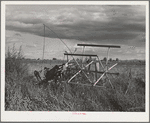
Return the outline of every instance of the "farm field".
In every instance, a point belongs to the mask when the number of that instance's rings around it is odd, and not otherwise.
[[[132,77],[136,78],[137,77],[142,78],[145,82],[145,62],[143,61],[123,61],[115,62],[117,61],[112,61],[108,63],[108,68],[115,64],[116,63],[118,63],[117,67],[116,65],[112,70],[109,71],[112,72],[117,72],[121,74],[128,73],[131,71],[131,73]],[[41,61],[36,61],[36,62],[32,60],[28,60],[30,61],[23,61],[28,64],[29,69],[29,73],[33,74],[34,70],[38,70],[38,71],[44,68],[45,67],[47,67],[51,69],[52,68],[56,65],[61,65],[61,64],[66,62],[67,61],[55,60],[51,60],[45,61],[45,63]],[[94,71],[94,67],[92,64],[91,69],[92,67]],[[100,71],[102,71],[102,67],[100,67]],[[106,64],[104,63],[106,62],[102,61],[103,64]]]
[[[5,110],[8,111],[107,111],[140,112],[145,112],[145,61],[119,61],[118,65],[111,70],[111,72],[119,72],[119,75],[110,76],[111,81],[114,87],[114,89],[111,88],[110,84],[105,77],[103,81],[105,84],[105,86],[100,88],[96,87],[92,87],[77,85],[68,84],[60,81],[57,85],[55,82],[46,83],[42,85],[39,85],[38,82],[33,74],[34,70],[41,70],[41,68],[46,67],[52,68],[56,65],[61,65],[64,61],[58,60],[44,60],[46,61],[23,59],[20,54],[15,54],[11,53],[6,55],[5,78]],[[108,64],[109,67],[116,63],[116,61],[113,61]],[[85,80],[83,76],[82,81],[86,82],[86,78]],[[91,66],[92,70],[95,66]],[[101,62],[104,64],[104,61]]]

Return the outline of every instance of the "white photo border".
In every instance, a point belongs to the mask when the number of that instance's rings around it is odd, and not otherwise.
[[[31,121],[36,121],[40,122],[44,121],[46,122],[55,121],[59,122],[60,121],[72,121],[97,122],[124,122],[122,121],[129,122],[141,122],[145,121],[145,122],[149,121],[149,2],[147,1],[96,1],[1,1],[1,121],[15,121],[13,122],[20,121],[24,122]],[[75,112],[58,112],[38,111],[32,111],[34,112],[28,111],[5,111],[4,107],[5,85],[5,35],[5,11],[6,5],[32,5],[30,4],[38,5],[59,5],[57,4],[66,5],[145,5],[146,7],[146,102],[146,111],[144,112],[79,112],[82,113],[86,113],[86,115],[74,115]]]

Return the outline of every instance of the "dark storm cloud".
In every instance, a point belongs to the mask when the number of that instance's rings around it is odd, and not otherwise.
[[[14,6],[7,6],[6,13],[6,30],[12,30],[20,32],[24,32],[33,34],[43,36],[43,23],[45,24],[58,34],[58,36],[63,39],[73,39],[85,41],[95,41],[106,42],[115,41],[112,43],[118,43],[125,44],[125,41],[133,40],[134,39],[141,40],[139,35],[145,33],[145,6],[102,6],[57,6],[57,8],[52,6],[47,6],[47,8],[43,6],[32,6],[32,11],[26,10],[25,6],[16,10],[17,6],[13,7]],[[50,30],[46,29],[46,33],[45,36],[52,38],[57,38],[56,34],[52,33]],[[37,11],[39,7],[41,11]]]
[[[143,24],[131,24],[115,22],[114,23],[112,22],[107,23],[103,22],[95,22],[91,23],[79,23],[72,25],[61,25],[58,27],[62,27],[62,31],[66,32],[68,33],[64,33],[65,38],[70,38],[72,37],[76,39],[89,40],[96,40],[117,39],[133,39],[137,34],[145,31],[145,25]],[[60,31],[59,33],[61,33]]]

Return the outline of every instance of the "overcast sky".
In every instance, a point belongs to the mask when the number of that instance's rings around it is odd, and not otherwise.
[[[50,59],[54,57],[62,59],[63,57],[63,53],[68,50],[64,45],[57,37],[57,35],[69,46],[72,51],[77,48],[77,53],[81,53],[82,49],[76,45],[77,43],[110,44],[115,45],[119,45],[122,47],[119,49],[111,49],[110,57],[114,58],[125,59],[145,59],[145,29],[146,25],[145,20],[146,9],[144,5],[141,6],[137,5],[116,5],[118,6],[110,5],[112,6],[104,5],[7,5],[6,8],[6,51],[9,45],[10,48],[15,42],[15,46],[18,47],[22,45],[24,55],[28,58],[42,58],[42,52],[44,37],[43,39],[44,32],[44,28],[43,24],[47,25],[50,29],[57,33],[55,34],[46,28],[45,33],[46,38],[45,53],[45,58]],[[90,47],[85,49],[85,53],[95,54],[99,55],[101,60],[106,54],[107,48],[92,48]]]

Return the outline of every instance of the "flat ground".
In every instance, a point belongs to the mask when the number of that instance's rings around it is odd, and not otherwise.
[[[137,77],[143,79],[145,82],[145,62],[143,61],[136,60],[134,61],[109,61],[108,63],[108,67],[111,67],[113,64],[118,63],[118,65],[113,68],[113,69],[109,71],[112,72],[117,72],[121,74],[130,72],[131,70],[131,73],[132,77],[136,78]],[[33,74],[34,70],[40,70],[44,68],[45,67],[51,68],[55,66],[55,65],[59,65],[63,63],[65,63],[65,61],[57,60],[47,60],[43,61],[33,60],[26,60],[23,62],[28,63],[29,69],[29,73],[32,74]],[[92,69],[94,70],[94,65],[92,65],[91,68]],[[102,61],[103,65],[105,65],[105,61]],[[102,67],[100,67],[100,72],[102,69]]]
[[[136,60],[134,61],[119,61],[117,66],[113,68],[110,72],[117,72],[121,73],[117,76],[115,75],[113,76],[109,75],[112,83],[114,87],[114,89],[111,88],[110,84],[106,78],[97,84],[106,84],[101,88],[91,87],[87,86],[75,85],[65,83],[61,83],[60,79],[57,86],[55,82],[46,83],[41,85],[37,84],[38,82],[33,74],[34,70],[40,70],[45,67],[52,68],[53,66],[62,64],[65,61],[57,60],[46,60],[42,61],[38,60],[22,59],[15,58],[10,56],[6,58],[5,94],[5,110],[8,111],[128,111],[145,112],[145,62]],[[88,83],[87,82],[84,76],[80,76],[80,82]],[[117,62],[116,61],[112,61],[108,63],[108,68]],[[90,67],[94,70],[94,65]]]

